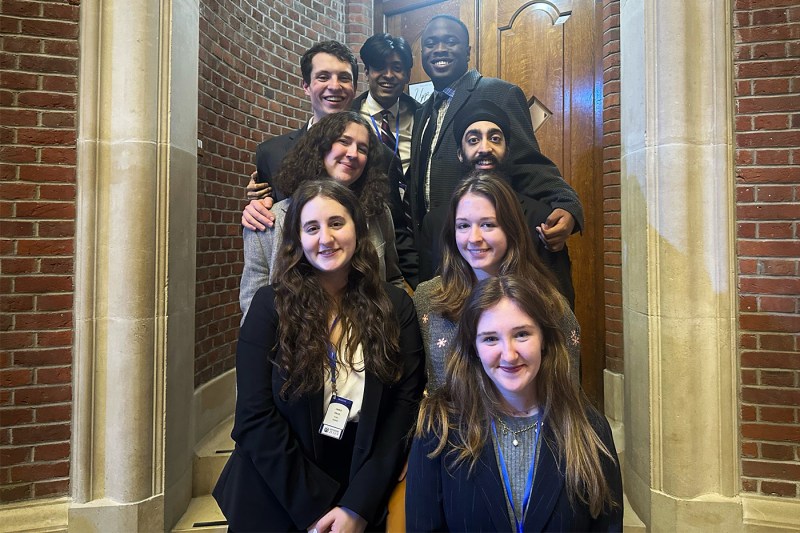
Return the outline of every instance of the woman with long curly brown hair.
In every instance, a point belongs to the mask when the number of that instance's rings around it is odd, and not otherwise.
[[[277,284],[258,289],[241,329],[236,358],[238,395],[232,437],[237,445],[213,492],[233,531],[362,531],[383,526],[388,500],[404,462],[424,383],[424,358],[416,315],[410,297],[401,289],[379,280],[378,257],[369,237],[366,220],[355,194],[334,180],[303,182],[292,196],[285,219],[283,241],[277,263]]]
[[[406,497],[406,518],[409,531],[622,531],[622,484],[619,464],[608,422],[570,381],[567,350],[546,290],[542,286],[519,276],[488,277],[477,284],[462,308],[452,355],[447,359],[445,384],[423,400],[409,462]]]
[[[275,185],[289,196],[304,182],[326,176],[348,187],[354,192],[367,219],[369,237],[378,253],[380,277],[402,288],[403,284],[395,242],[395,231],[391,212],[387,204],[388,186],[385,171],[379,166],[381,145],[367,121],[360,114],[348,111],[328,115],[307,132],[285,158],[275,179]],[[255,231],[245,228],[243,232],[244,248],[244,267],[240,290],[240,306],[245,317],[255,291],[275,281],[275,265],[280,247],[283,224],[290,201],[288,197],[273,206],[274,225],[263,231]]]
[[[537,253],[520,204],[520,200],[499,172],[484,170],[476,170],[469,173],[454,191],[442,230],[442,252],[441,275],[419,285],[414,294],[414,301],[420,320],[427,361],[429,390],[443,385],[446,358],[452,347],[457,322],[468,297],[476,283],[488,277],[512,274],[528,279],[537,284],[547,297],[544,301],[559,319],[560,328],[566,340],[570,357],[570,373],[577,387],[579,379],[580,351],[580,327],[566,300],[558,291],[554,277],[543,264]]]

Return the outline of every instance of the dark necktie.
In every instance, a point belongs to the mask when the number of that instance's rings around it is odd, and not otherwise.
[[[429,166],[432,152],[432,142],[437,126],[439,111],[444,101],[448,99],[448,95],[443,92],[435,91],[431,114],[423,134],[420,144],[420,161],[419,188],[420,198],[424,200],[425,194],[424,187],[427,170]],[[425,205],[423,200],[422,205]]]
[[[394,154],[396,146],[396,139],[392,132],[389,119],[391,118],[391,112],[387,110],[383,110],[381,113],[380,137],[382,142],[387,145]]]

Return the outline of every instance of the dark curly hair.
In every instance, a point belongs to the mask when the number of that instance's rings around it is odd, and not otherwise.
[[[292,195],[304,181],[326,175],[324,160],[336,140],[340,138],[349,124],[354,123],[360,124],[367,130],[369,137],[369,145],[366,164],[360,177],[350,187],[358,198],[360,206],[367,218],[383,213],[388,200],[388,180],[382,161],[382,146],[367,120],[357,112],[345,111],[328,115],[311,127],[285,157],[273,184],[287,196]]]
[[[351,190],[335,181],[329,179],[309,181],[301,184],[292,196],[285,219],[282,244],[278,257],[276,269],[278,282],[275,287],[275,299],[279,320],[279,352],[276,362],[286,380],[280,392],[282,397],[295,399],[305,394],[322,390],[328,365],[329,325],[331,318],[338,315],[342,335],[336,349],[345,368],[353,370],[353,353],[360,344],[363,348],[364,366],[384,383],[393,383],[399,379],[402,371],[396,357],[399,347],[399,327],[388,296],[379,277],[378,255],[368,236],[367,224],[357,199]],[[340,204],[350,213],[355,227],[356,245],[344,294],[338,302],[323,290],[315,274],[316,270],[305,257],[301,241],[301,213],[304,206],[315,197],[329,198]]]
[[[330,40],[328,41],[322,41],[317,43],[306,51],[301,58],[300,66],[303,80],[306,85],[310,84],[311,79],[312,63],[313,57],[319,53],[326,53],[335,57],[339,60],[350,64],[354,83],[358,80],[359,67],[355,56],[349,48],[341,42]]]

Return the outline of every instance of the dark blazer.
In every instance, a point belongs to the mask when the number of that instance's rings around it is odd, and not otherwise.
[[[458,144],[454,136],[454,119],[457,114],[467,109],[470,104],[482,99],[489,99],[507,112],[510,120],[511,133],[509,143],[510,152],[506,161],[510,169],[510,184],[517,193],[542,202],[553,209],[562,208],[571,213],[576,221],[576,232],[583,227],[583,210],[576,192],[564,181],[555,165],[541,153],[533,131],[526,98],[522,90],[517,86],[496,78],[484,77],[473,69],[457,82],[455,95],[449,104],[436,144],[431,151],[430,210],[447,204],[453,191],[464,175],[457,157]],[[413,220],[418,231],[426,212],[424,200],[424,178],[421,174],[420,145],[424,128],[432,112],[433,94],[416,113],[412,138],[412,158],[407,179]]]
[[[399,192],[399,184],[404,181],[402,166],[399,159],[382,143],[380,167],[386,169],[388,179],[389,191],[388,202],[392,216],[395,232],[395,245],[398,253],[400,269],[405,279],[412,287],[416,287],[418,275],[418,256],[413,234],[413,230],[409,227],[404,214],[404,209]],[[272,197],[276,202],[284,199],[288,196],[275,187],[274,176],[279,172],[282,161],[287,154],[307,131],[307,124],[296,130],[270,139],[259,144],[256,151],[257,181],[262,182],[269,182],[273,187]]]
[[[232,436],[237,445],[212,492],[233,531],[303,531],[332,507],[341,506],[351,509],[374,525],[382,521],[390,494],[405,460],[408,444],[407,436],[414,424],[425,381],[423,350],[416,316],[411,299],[403,290],[384,283],[401,331],[397,356],[403,363],[403,377],[393,385],[384,384],[367,369],[362,409],[355,438],[349,484],[343,488],[325,472],[331,469],[319,459],[329,437],[318,435],[323,416],[322,391],[288,402],[279,398],[279,390],[285,381],[272,363],[277,355],[275,347],[279,319],[275,309],[273,287],[262,287],[255,295],[240,333],[236,356],[237,394],[235,420]]]
[[[435,449],[437,439],[431,436],[414,440],[409,460],[406,496],[406,523],[408,531],[450,531],[479,532],[514,531],[507,510],[504,488],[491,440],[486,443],[473,472],[469,475],[469,463],[446,470],[442,454],[431,460],[426,456]],[[598,413],[588,413],[593,426],[603,442],[612,451],[616,464],[607,459],[603,460],[603,471],[615,501],[619,502],[619,506],[593,519],[586,505],[576,501],[574,508],[567,498],[563,455],[554,450],[552,431],[545,421],[529,507],[525,518],[524,531],[532,532],[547,531],[622,531],[622,479],[608,421]]]
[[[558,291],[568,300],[570,308],[574,310],[575,293],[571,275],[571,262],[566,244],[562,250],[555,252],[549,251],[541,240],[535,228],[545,221],[551,212],[550,207],[543,203],[517,194],[519,200],[538,255],[544,264],[556,278]],[[431,279],[440,273],[442,254],[442,229],[447,219],[449,204],[432,210],[425,216],[420,233],[417,239],[419,243],[419,258],[420,262],[419,279],[420,283]]]

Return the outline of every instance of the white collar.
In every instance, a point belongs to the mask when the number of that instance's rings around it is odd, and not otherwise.
[[[367,97],[364,104],[364,108],[367,113],[371,116],[375,116],[381,113],[384,109],[372,96],[368,91]],[[394,105],[387,109],[391,114],[392,112],[392,117],[397,117],[399,110],[399,98]]]

